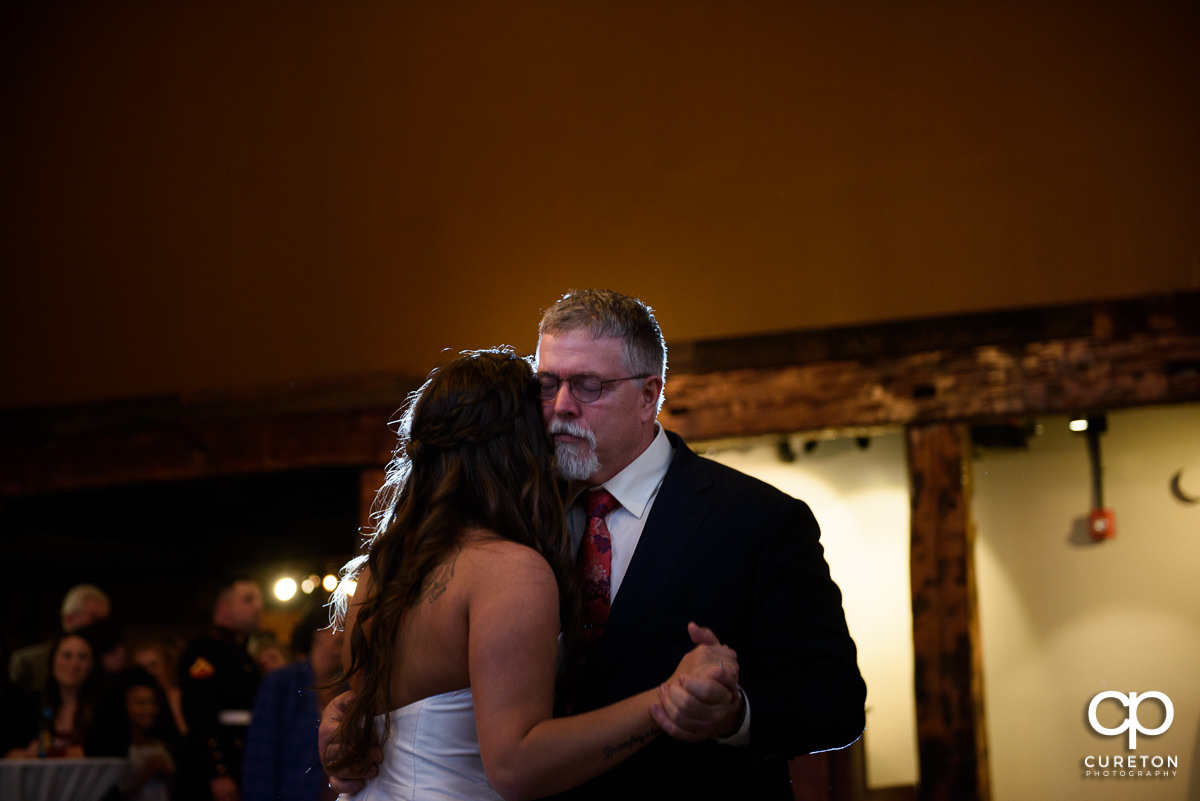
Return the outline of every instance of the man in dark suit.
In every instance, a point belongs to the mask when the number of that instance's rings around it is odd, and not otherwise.
[[[665,343],[650,309],[637,300],[606,290],[570,293],[545,312],[539,331],[538,376],[559,467],[576,500],[567,516],[575,546],[588,524],[583,510],[589,493],[605,489],[619,504],[605,516],[611,546],[610,611],[584,669],[574,711],[587,711],[632,695],[666,676],[692,645],[686,624],[694,620],[738,652],[742,691],[701,705],[700,721],[718,736],[702,744],[663,739],[571,794],[570,798],[685,797],[791,797],[785,759],[795,754],[843,747],[857,739],[863,730],[865,691],[836,588],[823,558],[817,523],[806,505],[753,478],[701,458],[656,423],[665,379]]]
[[[695,638],[714,636],[737,651],[741,688],[696,699],[674,686],[664,697],[662,725],[705,734],[704,742],[682,742],[662,736],[619,766],[566,795],[569,799],[792,798],[785,760],[792,755],[845,747],[863,731],[865,691],[837,589],[824,562],[817,523],[807,506],[764,483],[700,457],[657,423],[665,383],[666,347],[649,306],[615,292],[590,290],[569,293],[546,312],[539,327],[538,376],[548,429],[555,441],[557,467],[568,485],[568,523],[574,547],[584,561],[588,550],[607,554],[602,570],[590,561],[580,565],[589,607],[599,594],[604,614],[588,623],[588,653],[571,706],[574,713],[594,709],[641,692],[670,675]],[[332,781],[336,789],[352,792],[362,783],[343,776]],[[327,716],[321,727],[324,740],[337,725]],[[601,506],[588,500],[602,491],[612,498]],[[711,635],[689,626],[690,621],[707,628]]]

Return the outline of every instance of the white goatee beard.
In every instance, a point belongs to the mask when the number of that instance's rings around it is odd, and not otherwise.
[[[583,439],[585,443],[568,443],[559,441],[555,441],[556,470],[560,477],[567,480],[585,480],[600,470],[600,464],[595,447],[596,443],[594,433],[580,424],[570,420],[553,420],[548,428],[551,435],[562,433]]]

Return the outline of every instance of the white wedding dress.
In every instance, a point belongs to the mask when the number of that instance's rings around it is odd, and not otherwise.
[[[467,688],[429,697],[390,712],[391,728],[389,739],[382,744],[384,756],[378,776],[368,781],[364,789],[353,796],[341,795],[343,801],[472,801],[476,799],[501,800],[488,782],[480,755],[471,689]],[[381,717],[376,719],[376,727],[383,728]]]

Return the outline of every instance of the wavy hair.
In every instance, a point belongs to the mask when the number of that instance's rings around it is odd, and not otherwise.
[[[375,504],[376,527],[366,542],[368,553],[352,561],[343,571],[343,585],[366,565],[370,568],[373,593],[360,604],[350,637],[350,660],[345,679],[359,673],[361,690],[338,729],[343,748],[334,770],[371,765],[369,751],[390,735],[390,719],[385,716],[382,736],[378,736],[372,719],[388,711],[387,694],[396,673],[396,644],[408,610],[417,603],[434,570],[444,563],[460,545],[464,529],[477,526],[534,549],[549,562],[558,583],[560,622],[568,655],[572,653],[580,602],[573,572],[562,501],[553,473],[553,447],[546,432],[538,391],[529,363],[506,348],[467,352],[436,371],[408,401],[399,420],[399,445]],[[560,669],[560,690],[567,680]],[[344,615],[345,596],[337,604]]]
[[[99,675],[102,670],[100,663],[100,655],[94,642],[81,632],[63,632],[53,640],[49,651],[47,679],[41,694],[41,701],[43,706],[50,709],[52,714],[56,716],[63,706],[63,697],[61,688],[54,672],[54,664],[59,650],[63,642],[70,638],[80,639],[88,645],[92,660],[91,668],[77,692],[76,709],[72,732],[79,740],[81,745],[83,735],[91,724],[100,691],[100,682]]]

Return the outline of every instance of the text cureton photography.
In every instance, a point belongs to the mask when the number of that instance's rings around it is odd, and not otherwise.
[[[1089,704],[1087,718],[1092,729],[1099,734],[1114,737],[1128,732],[1127,750],[1134,751],[1137,747],[1137,735],[1155,736],[1168,731],[1174,717],[1174,707],[1169,697],[1158,691],[1121,693],[1114,691],[1106,691],[1094,695]],[[1111,754],[1090,754],[1082,759],[1083,774],[1084,778],[1098,778],[1170,779],[1178,775],[1179,755]],[[1147,699],[1157,701],[1163,709],[1163,721],[1158,725],[1149,729],[1140,722],[1138,714],[1140,704]],[[1117,726],[1108,726],[1100,721],[1099,710],[1106,699],[1120,704],[1124,717]],[[1114,704],[1109,704],[1105,714],[1111,714]]]

